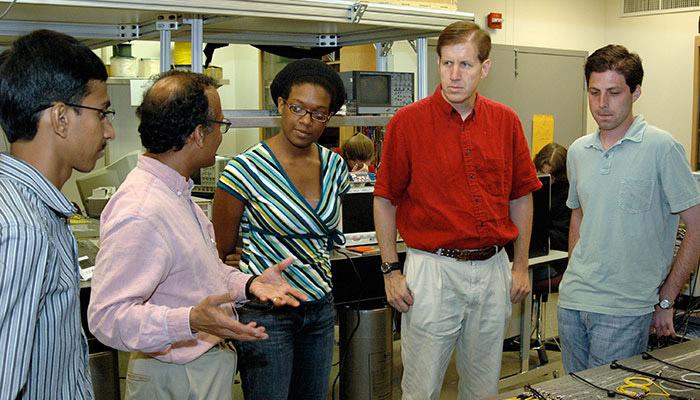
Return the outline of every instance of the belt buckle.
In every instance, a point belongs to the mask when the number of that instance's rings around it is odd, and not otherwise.
[[[461,249],[455,258],[460,261],[469,261],[473,259],[472,255],[480,251],[480,250],[476,249],[472,250],[473,249]]]

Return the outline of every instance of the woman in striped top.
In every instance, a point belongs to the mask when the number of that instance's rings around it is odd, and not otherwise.
[[[331,289],[330,251],[334,243],[344,241],[338,228],[341,197],[349,188],[347,170],[341,157],[316,143],[331,116],[343,105],[346,97],[343,84],[336,72],[319,60],[303,59],[289,64],[275,78],[271,85],[271,93],[281,115],[281,128],[278,134],[252,147],[232,160],[220,178],[214,199],[213,221],[221,259],[234,252],[240,228],[243,244],[240,268],[244,271],[258,276],[267,268],[290,256],[297,259],[283,274],[290,284],[304,292],[310,300],[296,308],[249,303],[240,310],[240,322],[255,321],[268,329],[269,341],[239,343],[242,384],[246,400],[325,399],[328,388],[334,338],[334,310]]]

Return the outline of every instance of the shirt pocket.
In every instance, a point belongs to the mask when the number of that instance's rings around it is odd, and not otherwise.
[[[618,206],[625,212],[634,214],[646,212],[650,209],[651,205],[654,188],[654,180],[631,178],[622,178],[620,184],[618,200]]]
[[[504,194],[504,183],[505,185],[504,176],[504,159],[502,158],[485,157],[484,162],[481,168],[481,174],[480,178],[487,193],[496,196],[500,196]]]

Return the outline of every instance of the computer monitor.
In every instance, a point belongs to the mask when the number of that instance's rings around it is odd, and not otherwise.
[[[75,179],[81,201],[86,206],[86,201],[92,194],[93,189],[101,187],[110,187],[118,188],[125,179],[131,170],[135,168],[138,156],[142,150],[137,150],[129,153],[120,158],[116,161],[102,168],[99,168]]]

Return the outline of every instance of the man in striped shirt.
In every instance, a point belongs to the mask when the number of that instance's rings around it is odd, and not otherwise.
[[[0,399],[92,399],[93,395],[88,365],[88,346],[81,327],[79,297],[79,270],[75,240],[66,220],[77,210],[60,190],[74,169],[84,173],[92,170],[109,140],[115,136],[106,84],[107,74],[103,63],[89,48],[72,37],[43,29],[21,37],[7,50],[0,55],[0,123],[10,143],[10,154],[0,154],[0,349]]]

